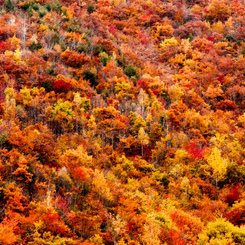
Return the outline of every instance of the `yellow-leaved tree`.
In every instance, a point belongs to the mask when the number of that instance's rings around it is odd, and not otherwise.
[[[15,117],[16,107],[15,92],[13,88],[6,88],[4,92],[5,96],[6,96],[5,101],[5,118],[13,118]]]
[[[151,214],[149,214],[146,219],[146,221],[143,227],[144,232],[142,236],[143,244],[148,245],[160,245],[161,243],[158,236],[160,235],[161,231],[161,227],[156,221],[153,215]]]
[[[207,161],[209,165],[212,169],[213,171],[213,175],[215,179],[216,185],[217,188],[218,186],[218,181],[222,180],[225,177],[227,169],[227,164],[228,166],[227,160],[226,160],[222,158],[220,150],[216,147],[214,147],[211,152],[209,156],[207,157]]]
[[[140,127],[138,134],[138,138],[141,144],[141,155],[143,158],[143,148],[145,144],[146,146],[149,142],[149,138],[148,135],[145,131],[143,127]]]

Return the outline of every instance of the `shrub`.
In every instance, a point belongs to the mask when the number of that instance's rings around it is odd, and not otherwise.
[[[12,0],[6,0],[4,4],[4,8],[5,8],[7,12],[10,12],[14,10],[14,7],[11,1]]]
[[[108,52],[106,48],[101,44],[97,44],[99,45],[95,45],[94,48],[94,56],[98,56],[100,53],[104,52],[108,54]]]
[[[41,19],[43,17],[47,14],[48,10],[44,7],[42,5],[39,11],[39,15]]]
[[[38,50],[42,48],[42,46],[39,40],[36,44],[36,42],[33,42],[28,46],[29,50],[34,51],[34,50]]]
[[[107,62],[110,61],[110,56],[108,56],[108,54],[104,52],[105,53],[101,53],[100,58],[100,62],[104,65],[102,66],[106,66]]]
[[[3,133],[0,135],[0,148],[2,148],[6,146],[7,144],[8,146],[7,134]]]
[[[81,24],[75,19],[71,19],[71,21],[70,21],[68,26],[67,27],[67,32],[71,32],[80,33],[81,35],[82,31],[81,28]]]
[[[87,53],[88,49],[87,45],[83,44],[78,44],[75,49],[77,52],[82,53]]]
[[[92,13],[95,11],[95,8],[93,4],[90,4],[87,9],[87,12],[91,14]]]
[[[51,4],[50,3],[46,3],[44,6],[49,13],[51,10]]]
[[[86,80],[90,81],[91,85],[92,86],[96,86],[98,85],[97,76],[94,72],[89,71],[85,71],[83,74],[84,78],[84,80]]]
[[[125,58],[116,58],[117,65],[120,67],[125,67]]]
[[[51,2],[51,4],[50,8],[52,9],[49,10],[53,9],[51,10],[59,13],[61,12],[62,4],[57,0],[55,0]],[[49,7],[49,6],[45,8],[49,9]]]
[[[136,68],[132,67],[134,66],[129,65],[128,66],[124,68],[124,73],[129,77],[137,76],[137,72]]]

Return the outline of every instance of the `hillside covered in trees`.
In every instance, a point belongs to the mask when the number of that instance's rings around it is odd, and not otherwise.
[[[245,244],[245,48],[245,1],[235,0],[89,0],[0,0],[0,245],[161,245],[224,245]]]

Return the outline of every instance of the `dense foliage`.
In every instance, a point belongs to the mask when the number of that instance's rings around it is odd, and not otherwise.
[[[32,245],[115,245],[132,245],[245,244],[245,66],[245,11],[244,2],[239,0],[171,0],[167,1],[153,0],[61,0],[1,0],[0,6],[0,245],[28,244]]]

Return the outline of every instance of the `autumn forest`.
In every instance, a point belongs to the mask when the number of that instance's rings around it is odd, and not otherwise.
[[[0,245],[161,245],[226,245],[245,244],[245,6],[243,0],[0,0]]]

